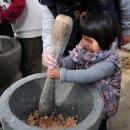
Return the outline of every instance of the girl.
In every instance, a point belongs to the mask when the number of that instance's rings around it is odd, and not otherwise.
[[[120,33],[120,29],[118,24],[111,14],[105,11],[97,11],[99,12],[95,12],[87,17],[81,27],[82,39],[78,45],[71,51],[69,56],[64,58],[61,64],[62,64],[61,68],[49,69],[48,69],[47,73],[48,77],[53,78],[59,79],[63,82],[84,83],[92,83],[97,89],[103,98],[104,102],[104,108],[103,119],[101,124],[99,130],[107,130],[106,122],[108,118],[115,115],[118,109],[118,105],[119,101],[121,85],[121,67],[119,59],[117,55],[114,51],[110,49],[112,44],[119,35]]]

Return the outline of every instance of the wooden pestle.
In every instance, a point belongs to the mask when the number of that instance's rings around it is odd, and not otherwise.
[[[61,59],[64,51],[66,47],[69,40],[72,29],[73,24],[72,19],[68,16],[60,14],[60,15],[57,16],[55,22],[52,36],[51,43],[52,48],[54,53],[54,58],[59,62]],[[55,84],[55,80],[48,77],[43,88],[40,98],[39,105],[39,110],[41,114],[46,115],[51,115],[54,110],[54,98]]]

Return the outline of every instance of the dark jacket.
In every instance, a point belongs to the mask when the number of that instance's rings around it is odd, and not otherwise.
[[[118,18],[118,13],[115,6],[114,0],[96,0],[64,0],[40,0],[40,3],[44,5],[47,5],[50,9],[55,17],[59,14],[64,14],[70,16],[73,20],[73,28],[70,39],[68,43],[67,47],[64,54],[67,55],[68,55],[68,51],[73,49],[79,42],[81,38],[80,30],[80,26],[84,19],[88,14],[93,12],[97,10],[105,10],[110,12],[115,16]]]

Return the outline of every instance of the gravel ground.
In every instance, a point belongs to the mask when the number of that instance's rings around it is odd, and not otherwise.
[[[122,64],[122,69],[123,73],[122,78],[122,84],[121,95],[119,107],[119,110],[115,117],[111,118],[109,121],[108,126],[108,130],[130,130],[130,52],[125,50],[126,51],[121,50],[123,51],[118,51],[119,54],[121,58]]]

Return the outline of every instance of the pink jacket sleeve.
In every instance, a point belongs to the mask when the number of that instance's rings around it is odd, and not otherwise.
[[[26,2],[26,0],[14,0],[9,7],[5,10],[0,9],[0,21],[4,22],[5,23],[10,23],[14,21],[20,16],[24,9]]]

